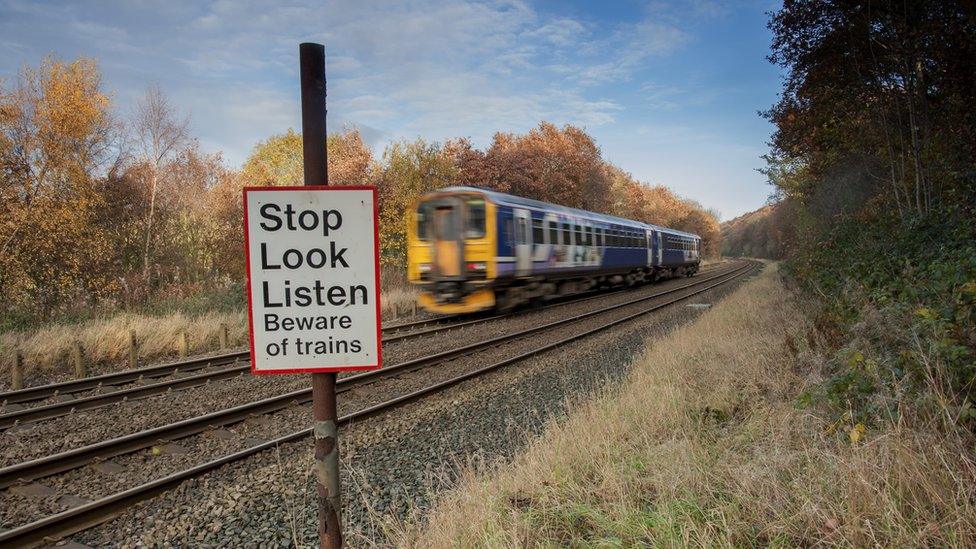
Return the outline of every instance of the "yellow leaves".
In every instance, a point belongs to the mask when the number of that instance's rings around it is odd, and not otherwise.
[[[930,308],[924,307],[920,307],[915,310],[915,315],[926,320],[934,320],[938,318],[938,313]]]
[[[863,438],[866,431],[866,428],[864,424],[859,422],[849,429],[848,434],[851,444],[856,444],[860,442]]]
[[[275,135],[256,145],[243,167],[241,174],[246,186],[270,186],[299,185],[303,183],[304,177],[302,158],[302,135],[290,129],[283,134]]]
[[[275,186],[300,185],[304,182],[302,135],[290,128],[286,133],[275,135],[256,145],[244,165],[241,174],[245,184],[250,186],[267,185]],[[329,135],[327,141],[329,180],[330,185],[369,185],[373,176],[374,166],[372,152],[364,142],[358,129],[347,129],[340,133]]]

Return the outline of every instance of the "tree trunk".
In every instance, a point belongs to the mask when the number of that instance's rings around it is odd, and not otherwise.
[[[151,181],[150,206],[147,221],[146,235],[144,253],[144,259],[143,276],[145,281],[148,282],[149,274],[149,261],[151,237],[153,225],[156,195],[157,191],[157,179],[158,167],[152,168]]]

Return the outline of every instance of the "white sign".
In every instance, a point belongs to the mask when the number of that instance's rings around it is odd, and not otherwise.
[[[377,369],[381,364],[378,240],[375,188],[370,187],[257,187],[244,189],[244,217],[252,372],[257,374],[311,372],[329,372]]]

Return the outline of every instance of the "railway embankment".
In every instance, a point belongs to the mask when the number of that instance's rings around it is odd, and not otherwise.
[[[866,426],[848,418],[840,419],[811,403],[805,392],[824,382],[823,342],[773,265],[694,321],[652,342],[634,362],[625,381],[571,410],[565,419],[552,423],[515,458],[488,470],[469,468],[455,489],[441,496],[424,518],[393,527],[399,545],[418,547],[499,546],[704,546],[849,544],[890,546],[921,545],[972,546],[976,540],[976,514],[971,494],[973,467],[964,444],[898,418]]]

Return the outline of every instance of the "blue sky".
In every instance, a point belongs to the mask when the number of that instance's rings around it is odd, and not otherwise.
[[[756,114],[774,103],[780,80],[778,71],[765,60],[770,40],[763,13],[778,7],[772,0],[735,2],[715,0],[606,2],[419,0],[401,2],[345,1],[305,2],[153,1],[61,3],[0,0],[0,76],[9,84],[24,65],[35,66],[48,53],[68,60],[82,55],[96,58],[123,116],[150,83],[157,83],[178,109],[191,115],[191,129],[207,151],[222,151],[229,166],[239,166],[257,141],[300,124],[296,45],[303,41],[324,42],[328,53],[329,129],[358,125],[378,156],[389,141],[420,136],[434,140],[467,135],[479,148],[488,145],[495,131],[523,132],[543,121],[581,125],[596,138],[605,158],[646,182],[664,185],[717,211],[725,220],[762,206],[770,190],[758,172],[772,127]]]

